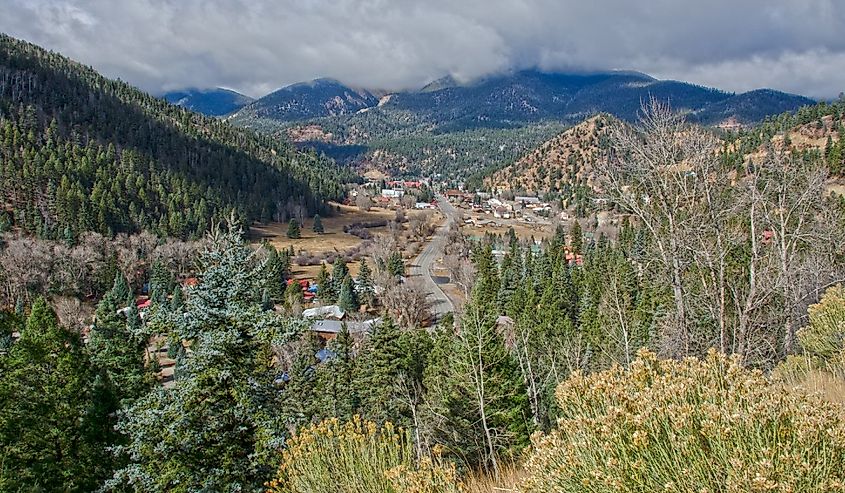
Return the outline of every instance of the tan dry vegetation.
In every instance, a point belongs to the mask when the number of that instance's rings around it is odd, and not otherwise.
[[[561,182],[569,182],[573,173],[576,180],[583,180],[589,185],[593,184],[592,163],[601,158],[600,139],[606,132],[608,116],[598,115],[570,128],[541,145],[536,149],[512,164],[495,173],[487,180],[487,184],[498,190],[519,190],[534,191],[555,188],[558,182],[552,178],[559,172]],[[545,169],[545,176],[541,176],[541,168]]]
[[[374,207],[367,211],[363,211],[354,206],[332,203],[332,207],[340,207],[340,211],[332,216],[321,218],[325,233],[319,234],[313,232],[313,218],[307,218],[301,226],[301,239],[292,239],[287,237],[288,223],[274,222],[262,225],[254,225],[250,230],[250,237],[253,242],[257,243],[265,240],[280,251],[293,247],[296,254],[303,253],[318,256],[329,253],[344,253],[361,245],[365,241],[358,237],[343,231],[344,227],[354,223],[384,220],[393,221],[396,216],[396,210],[392,209]],[[313,279],[320,270],[320,265],[302,266],[294,264],[292,268],[292,277],[300,279]],[[414,245],[410,242],[400,243],[405,249],[402,253],[407,257],[415,256],[418,252],[412,249]],[[374,237],[388,233],[387,226],[366,228]],[[360,262],[350,262],[348,266],[352,275],[357,276]],[[405,210],[406,217],[411,218],[427,211]],[[432,220],[438,223],[443,219],[439,213],[435,213]],[[409,226],[405,223],[402,230]]]

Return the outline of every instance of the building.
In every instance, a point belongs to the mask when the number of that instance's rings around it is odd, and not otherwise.
[[[342,322],[338,320],[317,320],[313,321],[309,329],[322,339],[328,341],[335,339],[339,333],[343,330],[343,326],[346,325],[347,330],[351,335],[371,333],[372,328],[381,322],[380,318],[373,319],[361,322]]]
[[[435,205],[427,202],[416,202],[415,207],[415,209],[436,209]]]
[[[341,320],[346,316],[344,310],[337,305],[328,305],[326,306],[316,307],[307,309],[302,312],[302,316],[305,318],[327,318]]]
[[[540,203],[540,199],[538,197],[524,196],[517,196],[513,198],[515,202],[526,204],[536,204]]]
[[[405,191],[401,189],[388,189],[386,188],[381,190],[381,196],[389,198],[399,198],[404,197]]]

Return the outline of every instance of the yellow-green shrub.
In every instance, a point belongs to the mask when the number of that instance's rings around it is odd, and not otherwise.
[[[343,423],[333,418],[304,429],[295,437],[288,441],[276,479],[268,483],[269,492],[278,493],[458,493],[455,469],[430,458],[417,461],[412,439],[408,431],[395,428],[390,422],[382,426],[355,417],[352,421]]]
[[[534,436],[534,447],[526,463],[527,478],[522,486],[526,492],[750,492],[755,491],[806,492],[845,491],[845,432],[841,408],[788,390],[767,380],[760,372],[745,369],[735,360],[711,351],[705,360],[660,360],[651,352],[641,351],[629,370],[618,368],[589,376],[576,374],[558,387],[556,395],[562,414],[557,430],[545,436]]]

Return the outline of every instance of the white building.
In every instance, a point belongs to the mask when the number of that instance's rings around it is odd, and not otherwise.
[[[384,197],[393,198],[400,198],[404,196],[404,190],[398,189],[382,189],[380,194]]]

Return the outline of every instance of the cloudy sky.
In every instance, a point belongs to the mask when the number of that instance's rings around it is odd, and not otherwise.
[[[237,0],[1,0],[0,5],[0,30],[59,52],[155,93],[186,87],[229,87],[257,97],[286,84],[321,77],[332,77],[353,85],[371,88],[396,89],[417,87],[448,73],[464,80],[518,68],[538,67],[546,70],[589,71],[613,69],[639,70],[660,78],[684,80],[738,92],[765,86],[818,98],[833,98],[845,89],[845,1],[839,0]]]

